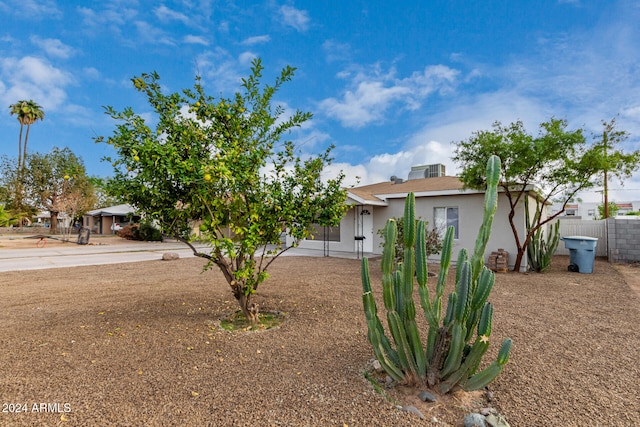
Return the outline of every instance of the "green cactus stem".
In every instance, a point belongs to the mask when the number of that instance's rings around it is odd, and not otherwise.
[[[497,206],[497,186],[500,173],[500,161],[494,155],[487,164],[487,189],[484,202],[483,222],[479,230],[472,257],[464,247],[458,254],[455,271],[455,289],[448,294],[446,311],[442,317],[442,301],[452,258],[454,228],[449,226],[445,234],[440,262],[440,269],[434,294],[427,287],[428,275],[427,254],[425,248],[425,222],[415,220],[415,196],[410,192],[405,202],[403,243],[404,251],[400,260],[396,260],[395,247],[398,236],[397,223],[393,220],[387,221],[383,234],[385,240],[381,264],[382,276],[382,292],[387,324],[391,339],[387,337],[377,312],[376,302],[372,292],[368,260],[363,258],[362,267],[363,301],[368,330],[367,337],[373,348],[373,352],[383,368],[394,380],[410,384],[419,383],[434,387],[444,394],[455,389],[473,390],[483,387],[495,379],[508,361],[512,343],[510,339],[505,340],[495,361],[481,371],[477,371],[488,348],[492,327],[493,306],[488,302],[495,280],[494,274],[484,266],[484,253],[489,239],[492,222]],[[414,300],[414,287],[417,282],[419,301],[428,330],[424,347],[416,318],[416,306]]]

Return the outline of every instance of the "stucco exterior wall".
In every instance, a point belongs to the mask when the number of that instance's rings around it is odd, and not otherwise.
[[[482,223],[483,213],[484,193],[431,197],[416,197],[416,215],[422,219],[428,221],[428,228],[433,228],[435,223],[434,216],[434,207],[457,207],[459,216],[459,233],[453,247],[454,261],[459,250],[464,247],[471,253],[474,248],[478,231]],[[498,208],[495,215],[490,239],[486,249],[485,260],[491,252],[501,248],[509,252],[509,265],[513,267],[517,250],[513,234],[508,221],[509,205],[505,196],[500,194],[498,200]],[[403,216],[405,198],[388,199],[388,207],[375,207],[373,224],[374,230],[383,229],[388,218]],[[524,216],[524,204],[518,208],[515,218],[522,218],[518,223],[520,236],[525,231]],[[384,241],[374,232],[374,238],[373,253],[380,254],[382,250],[381,245]],[[440,255],[433,255],[431,260],[439,260]],[[522,262],[526,268],[526,257]]]

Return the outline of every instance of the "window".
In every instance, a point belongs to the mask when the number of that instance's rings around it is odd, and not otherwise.
[[[453,226],[455,231],[454,232],[454,238],[458,239],[459,226],[458,222],[459,222],[458,207],[435,207],[434,210],[434,219],[435,227],[440,233],[443,238],[446,231],[449,226]]]
[[[340,240],[340,225],[333,227],[324,227],[317,224],[312,224],[313,232],[309,239],[313,240],[339,242]]]

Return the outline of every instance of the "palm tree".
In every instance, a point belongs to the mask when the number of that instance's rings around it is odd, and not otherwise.
[[[17,175],[15,208],[21,212],[22,206],[24,171],[26,163],[28,138],[29,136],[30,126],[38,120],[43,120],[45,115],[42,107],[32,100],[22,100],[9,106],[11,115],[16,115],[20,123],[19,144],[17,171]],[[23,142],[23,131],[25,124],[27,127],[25,137]],[[19,221],[22,226],[22,216]]]
[[[30,128],[30,126],[38,120],[43,120],[45,114],[41,106],[32,100],[21,100],[14,104],[10,105],[11,115],[17,115],[17,118],[20,123],[19,143],[18,164],[18,170],[21,171],[24,166],[27,153],[27,146]],[[24,141],[22,139],[23,129],[26,124],[27,128]]]

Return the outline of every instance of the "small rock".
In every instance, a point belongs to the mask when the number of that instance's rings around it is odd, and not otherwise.
[[[382,368],[380,362],[378,360],[374,360],[372,363],[372,366],[374,370],[379,372]]]
[[[385,380],[386,384],[390,384],[394,382],[393,378],[388,375],[385,378]]]
[[[426,391],[421,391],[418,395],[419,398],[424,402],[436,402],[437,400],[436,396]]]
[[[412,413],[416,415],[421,419],[424,419],[424,415],[414,406],[412,405],[408,405],[401,408],[402,412],[403,411]]]
[[[438,418],[434,416],[431,418],[431,422],[435,424],[438,424],[439,422]]]
[[[466,415],[463,421],[464,425],[464,427],[486,427],[485,421],[485,417],[482,415],[478,413],[471,413],[467,415]]]
[[[179,255],[178,253],[168,252],[163,254],[162,259],[163,260],[167,261],[168,260],[175,260],[179,259]]]
[[[508,423],[503,416],[500,415],[490,414],[486,417],[486,422],[492,427],[510,427]]]
[[[495,408],[487,407],[480,409],[479,413],[485,416],[485,417],[496,412]]]

